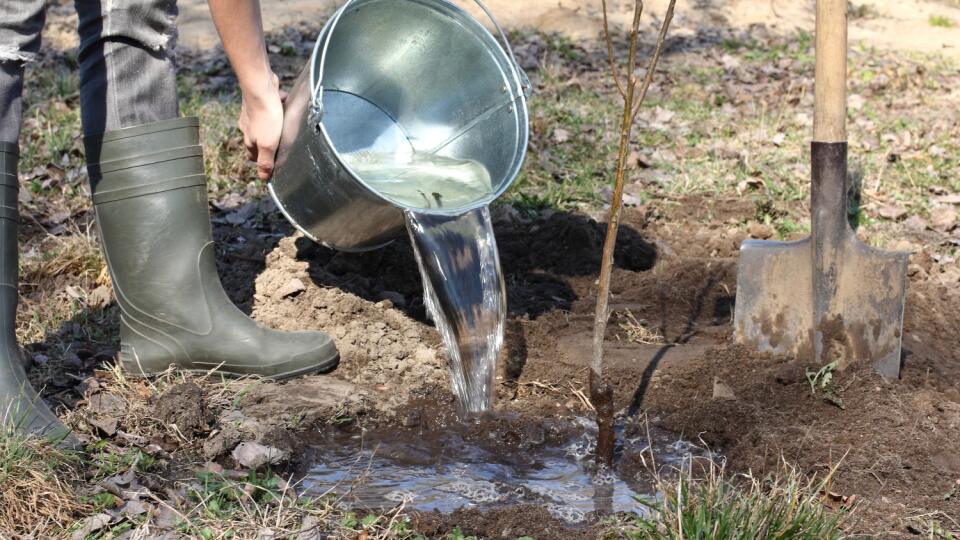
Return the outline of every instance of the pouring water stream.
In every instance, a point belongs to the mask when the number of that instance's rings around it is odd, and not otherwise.
[[[428,211],[463,206],[490,194],[493,190],[490,174],[482,164],[471,160],[459,160],[421,152],[398,153],[363,151],[344,154],[343,159],[369,186],[395,202],[425,211],[405,210],[407,228],[423,280],[425,305],[441,336],[448,355],[453,390],[464,412],[470,414],[490,410],[496,361],[502,347],[506,312],[506,294],[489,209],[485,207],[454,215],[435,214]]]

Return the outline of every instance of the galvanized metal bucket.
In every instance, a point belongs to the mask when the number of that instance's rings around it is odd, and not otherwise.
[[[270,192],[285,216],[310,239],[334,248],[349,251],[369,250],[384,245],[404,232],[403,210],[450,215],[485,206],[508,189],[519,173],[527,148],[529,81],[517,63],[504,33],[482,2],[475,0],[490,19],[500,40],[463,9],[445,0],[351,0],[338,10],[321,31],[309,63],[296,81],[286,104],[283,132]],[[369,185],[343,160],[343,154],[365,150],[387,152],[402,150],[433,153],[438,156],[480,162],[491,175],[492,191],[480,198],[455,208],[435,209],[413,207],[397,202]]]

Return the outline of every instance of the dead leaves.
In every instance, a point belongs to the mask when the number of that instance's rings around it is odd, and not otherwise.
[[[939,204],[932,209],[930,215],[930,219],[931,225],[934,229],[945,232],[953,229],[957,222],[957,211],[954,205]]]

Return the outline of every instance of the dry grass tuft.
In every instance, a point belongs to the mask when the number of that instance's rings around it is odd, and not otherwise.
[[[627,341],[640,344],[659,345],[665,342],[663,335],[658,328],[648,326],[647,321],[640,320],[628,309],[623,312],[617,314],[619,319],[618,325],[624,332]]]
[[[80,502],[73,482],[79,479],[78,465],[79,461],[76,457],[36,438],[22,435],[5,429],[0,435],[0,531],[21,535],[31,535],[36,538],[52,537],[70,525],[77,517],[90,510],[88,506]]]

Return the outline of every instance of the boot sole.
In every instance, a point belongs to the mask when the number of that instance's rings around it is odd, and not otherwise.
[[[339,352],[333,359],[321,364],[306,367],[279,374],[266,376],[255,373],[241,373],[211,369],[177,368],[177,371],[198,375],[212,373],[220,375],[230,379],[237,379],[252,376],[256,376],[277,381],[282,381],[313,374],[325,374],[333,371],[339,365],[340,357]],[[145,372],[137,366],[135,362],[121,360],[124,371],[135,377],[149,379],[165,374],[167,370]]]

